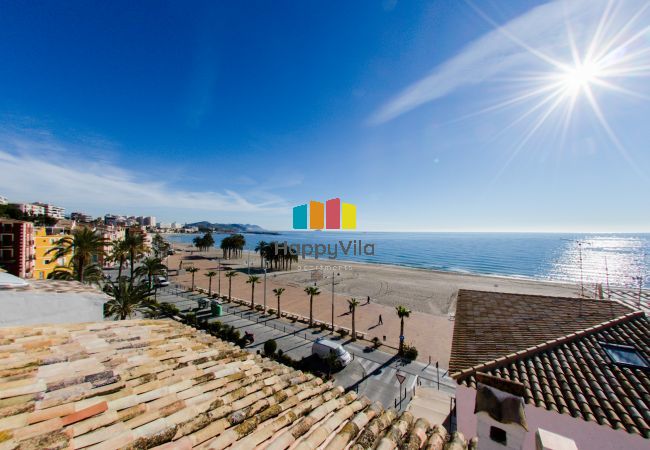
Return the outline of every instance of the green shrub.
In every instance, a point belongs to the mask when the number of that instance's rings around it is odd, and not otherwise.
[[[374,348],[377,348],[381,346],[381,342],[379,338],[376,336],[372,338],[372,343]]]
[[[216,322],[209,323],[208,327],[209,331],[213,334],[218,334],[222,327],[222,323],[219,321],[214,321]]]
[[[418,351],[416,347],[412,345],[409,345],[405,344],[404,347],[404,357],[412,361],[416,359],[418,355]]]
[[[193,313],[189,313],[185,315],[185,322],[189,325],[196,325],[196,315]]]
[[[170,317],[179,315],[179,309],[173,304],[166,302],[162,302],[159,307],[159,311],[161,316]]]
[[[268,339],[264,344],[264,354],[267,356],[272,356],[275,352],[277,348],[277,344],[275,340],[271,339]]]
[[[277,314],[276,313],[275,309],[271,308],[268,309],[268,314],[271,315]]]
[[[325,331],[327,329],[327,325],[325,323],[321,323],[320,326],[321,331]]]
[[[341,337],[345,337],[349,334],[348,330],[344,329],[339,329],[337,332]]]

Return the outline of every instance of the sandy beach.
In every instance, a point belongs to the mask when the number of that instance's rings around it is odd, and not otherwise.
[[[268,307],[275,308],[277,303],[272,291],[276,286],[287,289],[281,299],[281,310],[308,316],[309,304],[304,288],[316,284],[322,293],[314,300],[314,315],[317,320],[331,322],[332,288],[332,273],[336,274],[334,278],[335,324],[350,328],[351,322],[347,300],[355,296],[361,303],[356,312],[356,330],[366,332],[369,338],[376,336],[389,346],[396,347],[399,341],[399,321],[395,313],[395,306],[403,305],[411,309],[412,314],[406,321],[405,341],[419,348],[418,360],[427,361],[429,357],[446,368],[449,358],[457,291],[463,289],[564,296],[579,296],[579,286],[552,282],[436,271],[387,265],[325,260],[301,259],[288,271],[269,272],[266,281],[266,299]],[[186,269],[190,265],[200,269],[195,276],[195,285],[208,288],[208,279],[204,274],[211,270],[218,271],[221,251],[217,249],[199,253],[192,245],[173,243],[177,253],[168,258],[168,265],[173,274],[181,262]],[[246,283],[249,261],[252,272],[260,276],[260,255],[244,253],[241,259],[220,260],[222,264],[240,272],[232,281],[232,295],[240,298],[251,299],[251,285]],[[172,281],[190,285],[192,276],[186,272],[172,277]],[[261,282],[255,288],[255,303],[262,304],[264,300],[264,286]],[[228,280],[221,272],[221,294],[228,295]],[[213,277],[212,288],[215,293],[219,287],[219,277]],[[383,323],[379,323],[380,315]]]

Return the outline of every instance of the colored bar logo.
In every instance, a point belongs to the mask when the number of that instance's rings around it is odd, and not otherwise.
[[[356,229],[356,205],[348,203],[341,202],[340,198],[329,199],[324,203],[317,201],[311,201],[307,204],[298,205],[293,208],[293,229],[310,229],[314,230],[331,229],[344,229],[349,230]]]

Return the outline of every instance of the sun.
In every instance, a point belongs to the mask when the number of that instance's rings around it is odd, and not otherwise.
[[[562,71],[559,75],[561,83],[566,90],[566,94],[574,95],[585,89],[586,89],[600,81],[599,77],[603,76],[603,71],[601,71],[597,64],[590,62],[578,63],[571,67],[567,67],[566,70]]]

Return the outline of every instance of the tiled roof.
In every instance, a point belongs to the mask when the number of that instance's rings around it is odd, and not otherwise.
[[[539,344],[598,324],[629,313],[630,309],[616,302],[587,299],[566,298],[464,290],[459,290],[457,304],[449,369],[451,374],[497,358],[529,348]]]
[[[515,352],[505,352],[499,357],[451,374],[460,383],[475,387],[477,374],[483,373],[501,379],[521,383],[524,388],[524,399],[528,404],[620,429],[650,438],[650,370],[638,367],[623,366],[612,362],[600,343],[616,344],[634,347],[646,361],[650,361],[650,323],[643,312],[631,312],[627,310],[625,314],[580,330],[548,340]],[[607,302],[602,309],[609,309]],[[534,303],[534,299],[529,299],[529,303]],[[531,304],[533,310],[539,308]]]
[[[446,436],[441,426],[431,427],[424,419],[415,420],[410,413],[397,414],[367,400],[315,377],[258,356],[189,327],[167,320],[135,320],[85,324],[0,328],[0,449],[81,448],[103,449],[130,448],[188,449],[193,448],[220,448],[252,449],[261,444],[268,449],[341,449],[348,445],[355,450],[369,448],[383,441],[396,441],[398,448],[421,448],[426,440],[438,442]]]

